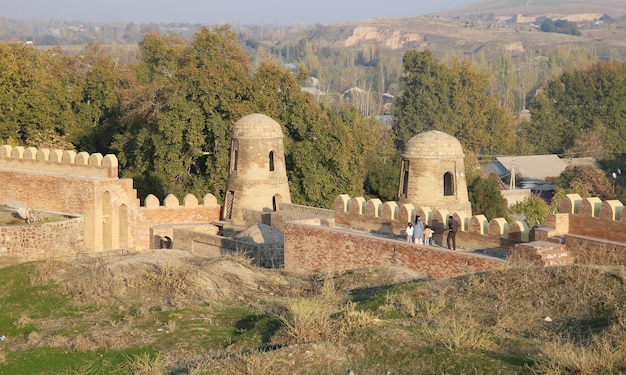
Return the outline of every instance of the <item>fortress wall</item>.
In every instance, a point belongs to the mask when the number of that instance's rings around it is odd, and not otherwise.
[[[99,153],[91,154],[84,152],[77,153],[71,150],[60,150],[38,149],[34,147],[27,147],[4,145],[0,147],[0,169],[15,169],[33,172],[49,174],[64,174],[82,177],[103,178],[117,178],[118,174],[118,161],[115,155],[109,155],[103,156]]]
[[[506,253],[515,243],[528,242],[531,236],[529,228],[525,222],[519,221],[508,223],[502,218],[495,218],[489,221],[482,215],[470,216],[464,212],[449,212],[445,210],[432,210],[428,207],[415,207],[411,204],[399,204],[395,202],[389,202],[381,203],[379,199],[367,200],[361,197],[353,198],[344,194],[337,197],[335,201],[335,216],[336,224],[359,230],[375,232],[389,233],[398,236],[403,236],[408,222],[413,221],[416,215],[420,216],[425,225],[431,225],[435,231],[433,240],[439,244],[446,244],[448,219],[450,215],[462,225],[457,235],[457,246],[478,249],[490,249]]]
[[[0,226],[0,256],[18,257],[27,260],[35,260],[65,256],[81,252],[84,248],[84,222],[82,217],[47,223],[4,226]]]
[[[144,201],[144,206],[139,208],[139,211],[151,225],[180,224],[204,223],[215,222],[220,220],[221,205],[218,205],[215,197],[211,194],[207,194],[203,199],[203,204],[199,204],[198,198],[191,194],[187,194],[181,204],[176,196],[169,194],[165,199],[162,205],[156,196],[150,194]]]
[[[374,266],[399,266],[408,268],[424,275],[437,279],[501,268],[506,266],[508,262],[492,257],[470,254],[432,247],[415,245],[396,240],[383,238],[364,233],[357,233],[334,227],[321,226],[318,219],[284,223],[285,247],[285,268],[290,270],[305,269],[319,271],[337,271]]]
[[[596,197],[582,198],[576,194],[565,195],[560,204],[560,214],[554,215],[549,215],[547,222],[549,224],[558,225],[562,234],[571,234],[595,238],[600,238],[609,241],[621,242],[626,243],[626,211],[623,210],[624,206],[620,201],[614,200],[603,201]],[[567,219],[560,217],[567,214]]]
[[[566,247],[576,258],[578,263],[585,264],[613,264],[626,265],[626,212],[621,201],[613,200],[603,201],[596,197],[582,199],[578,194],[571,194],[564,197],[560,203],[560,214],[548,215],[547,226],[557,234],[563,236]]]
[[[0,146],[0,179],[3,183],[0,192],[0,203],[15,207],[31,207],[35,210],[61,212],[83,217],[83,238],[84,250],[99,252],[118,249],[147,249],[153,247],[153,239],[150,233],[150,228],[155,225],[179,223],[203,223],[219,220],[221,207],[213,195],[207,193],[201,206],[193,195],[185,196],[182,206],[175,196],[167,196],[162,206],[156,197],[150,195],[146,200],[146,205],[141,207],[132,179],[118,179],[117,157],[110,155],[90,154],[82,152],[4,146]]]
[[[250,256],[254,258],[254,264],[259,264],[260,260],[259,250],[257,245],[251,244],[226,237],[223,237],[215,234],[198,232],[183,228],[173,228],[174,244],[174,248],[188,251],[195,254],[216,258],[225,255],[237,252],[248,252]]]

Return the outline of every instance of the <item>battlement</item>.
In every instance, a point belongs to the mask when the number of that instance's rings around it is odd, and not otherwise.
[[[559,212],[564,213],[585,216],[598,218],[604,221],[609,221],[620,222],[626,226],[626,215],[621,215],[624,207],[623,203],[618,200],[611,200],[603,201],[599,198],[596,197],[582,198],[577,194],[567,194],[561,201],[559,205]]]
[[[392,233],[396,235],[402,235],[408,222],[412,221],[418,214],[424,223],[440,231],[448,225],[448,219],[450,215],[461,224],[460,231],[473,235],[484,236],[493,240],[504,239],[516,242],[525,242],[529,240],[529,228],[526,222],[520,220],[509,223],[503,218],[494,218],[489,222],[484,215],[471,215],[464,212],[449,212],[445,209],[432,211],[429,207],[415,207],[411,204],[401,204],[392,201],[383,203],[378,199],[367,200],[362,197],[352,198],[348,195],[344,194],[337,197],[335,201],[335,215],[336,223],[364,230]]]
[[[38,149],[34,147],[29,147],[4,145],[0,147],[0,168],[5,169],[23,170],[40,173],[70,175],[85,178],[118,178],[118,161],[116,156],[111,154],[103,155],[99,153],[90,154],[86,152],[76,152],[72,150],[60,150]]]
[[[178,198],[172,194],[168,195],[161,204],[158,198],[151,194],[146,197],[144,201],[144,206],[140,208],[140,212],[150,223],[150,225],[156,225],[190,223],[207,223],[219,221],[222,206],[218,204],[214,195],[210,194],[206,194],[203,198],[203,204],[200,204],[197,198],[191,194],[185,195],[182,206]]]
[[[155,209],[164,208],[166,209],[181,208],[196,208],[200,205],[198,199],[192,194],[187,194],[184,198],[182,207],[180,205],[179,199],[173,194],[169,194],[164,200],[163,205],[161,205],[159,200],[154,194],[149,194],[144,201],[144,209]],[[203,207],[219,207],[216,197],[208,192],[203,198]]]

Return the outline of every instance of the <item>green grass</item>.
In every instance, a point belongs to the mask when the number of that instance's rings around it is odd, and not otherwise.
[[[136,281],[130,283],[141,289],[143,298],[126,299],[124,292],[111,286],[112,296],[96,295],[91,303],[75,302],[62,281],[30,283],[39,266],[35,262],[0,268],[0,334],[8,336],[0,345],[0,374],[192,374],[339,374],[351,368],[357,373],[386,374],[554,374],[566,367],[579,374],[626,372],[626,291],[623,268],[603,270],[590,267],[514,268],[444,280],[398,284],[372,280],[374,273],[369,270],[341,273],[319,277],[304,277],[284,283],[283,297],[258,294],[253,297],[209,300],[189,298],[172,305],[166,300],[158,299],[159,291]],[[81,268],[88,278],[91,271]],[[296,303],[304,299],[315,303]],[[258,270],[259,274],[276,271]],[[104,277],[101,282],[112,284]],[[543,321],[549,315],[552,322]]]
[[[57,374],[63,371],[75,374],[126,374],[122,365],[131,357],[141,355],[145,353],[152,355],[156,353],[155,349],[150,347],[138,348],[128,348],[122,351],[108,350],[102,350],[83,352],[70,352],[61,349],[41,347],[23,351],[9,352],[6,363],[0,365],[0,374],[37,374],[42,375]]]

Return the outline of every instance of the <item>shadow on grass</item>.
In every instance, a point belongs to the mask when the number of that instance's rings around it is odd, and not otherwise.
[[[244,340],[252,336],[256,335],[260,336],[261,343],[264,348],[270,343],[272,338],[282,326],[281,322],[276,317],[266,314],[261,315],[248,315],[239,320],[235,324],[235,338]]]

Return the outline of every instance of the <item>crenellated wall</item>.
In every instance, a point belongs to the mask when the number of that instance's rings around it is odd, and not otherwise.
[[[626,216],[623,203],[617,200],[603,201],[596,197],[582,198],[577,194],[568,194],[561,200],[558,214],[548,215],[545,228],[536,229],[536,238],[540,240],[553,241],[563,241],[570,252],[575,255],[579,263],[608,264],[626,265]]]
[[[447,234],[446,230],[450,214],[462,225],[457,235],[457,245],[463,247],[507,252],[511,245],[520,242],[529,242],[530,232],[528,225],[522,221],[515,221],[509,224],[504,218],[495,218],[489,221],[482,215],[471,216],[464,212],[449,212],[445,209],[433,211],[428,207],[415,208],[412,204],[403,204],[395,202],[387,202],[383,203],[378,199],[367,200],[361,197],[352,198],[345,194],[337,197],[335,201],[335,223],[359,230],[387,233],[399,236],[403,234],[408,222],[413,221],[416,215],[420,216],[425,224],[430,225],[435,229],[434,241],[440,244],[445,243]]]
[[[83,152],[16,147],[5,145],[0,147],[0,179],[3,183],[0,192],[0,203],[13,207],[30,207],[36,210],[65,213],[73,216],[82,217],[84,238],[82,243],[75,242],[73,252],[92,251],[96,252],[120,249],[141,250],[154,247],[154,236],[150,229],[155,226],[185,223],[203,223],[219,220],[221,207],[212,194],[206,194],[201,206],[194,195],[186,195],[182,206],[174,195],[167,196],[162,206],[156,196],[148,195],[142,208],[131,179],[118,179],[118,162],[114,155],[90,154]]]
[[[91,154],[84,152],[77,153],[72,150],[60,150],[38,149],[34,147],[28,147],[4,145],[0,147],[0,168],[5,169],[18,169],[41,173],[46,173],[65,174],[84,177],[118,178],[118,161],[115,155],[109,154],[103,157],[100,153]]]

